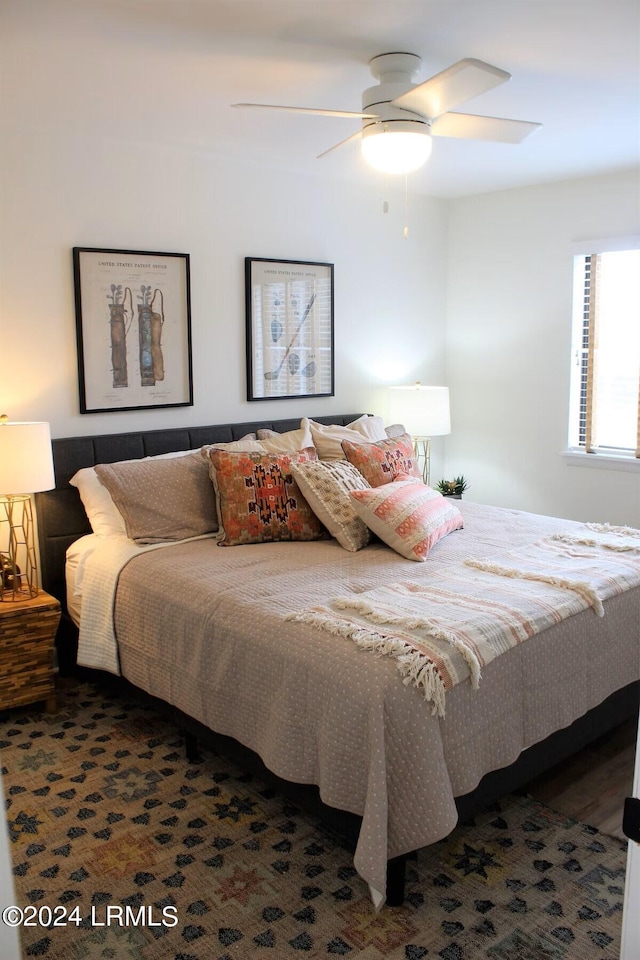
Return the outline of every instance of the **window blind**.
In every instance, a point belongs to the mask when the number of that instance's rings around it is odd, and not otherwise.
[[[584,424],[581,423],[581,437],[587,453],[594,453],[597,445],[594,414],[596,399],[596,366],[598,331],[598,306],[597,299],[599,258],[597,254],[591,254],[585,258],[584,307],[585,329],[583,335],[583,360],[585,368],[584,383]]]
[[[577,347],[579,370],[579,390],[577,434],[578,443],[588,454],[607,453],[640,456],[640,271],[640,253],[637,249],[623,252],[590,253],[581,257],[583,272],[581,322]]]

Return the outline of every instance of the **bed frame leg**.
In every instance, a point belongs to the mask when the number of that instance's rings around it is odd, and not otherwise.
[[[387,894],[386,901],[387,905],[393,907],[402,905],[404,901],[405,891],[405,877],[407,856],[403,855],[390,859],[387,863]]]
[[[193,733],[186,731],[184,735],[185,743],[185,750],[187,758],[190,763],[202,763],[202,758],[199,752],[197,739]]]

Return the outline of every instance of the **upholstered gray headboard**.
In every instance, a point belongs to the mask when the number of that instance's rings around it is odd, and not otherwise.
[[[52,443],[56,483],[55,490],[36,494],[42,587],[60,600],[65,610],[65,553],[71,543],[91,530],[77,490],[69,485],[69,480],[79,469],[97,464],[144,457],[180,450],[193,449],[207,443],[232,441],[263,427],[282,432],[299,428],[300,418],[290,419],[257,421],[235,424],[212,425],[94,436],[54,439]],[[347,424],[362,414],[333,415],[314,417],[318,422]]]

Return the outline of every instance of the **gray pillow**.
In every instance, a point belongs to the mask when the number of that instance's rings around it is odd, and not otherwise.
[[[209,478],[208,466],[199,453],[166,460],[145,460],[96,465],[95,470],[102,484],[106,487],[124,520],[127,534],[132,539],[140,544],[180,540],[217,531],[218,527],[214,493]]]

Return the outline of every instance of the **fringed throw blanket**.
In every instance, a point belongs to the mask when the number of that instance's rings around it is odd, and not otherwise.
[[[499,655],[537,633],[591,606],[597,616],[604,616],[603,600],[640,585],[640,531],[625,527],[591,524],[585,526],[584,533],[555,534],[523,549],[504,554],[490,560],[471,559],[438,572],[428,571],[427,583],[400,582],[360,594],[337,598],[327,606],[314,607],[286,617],[350,639],[361,647],[394,657],[405,682],[419,687],[437,715],[445,716],[445,692],[468,677],[477,689],[483,667]]]

